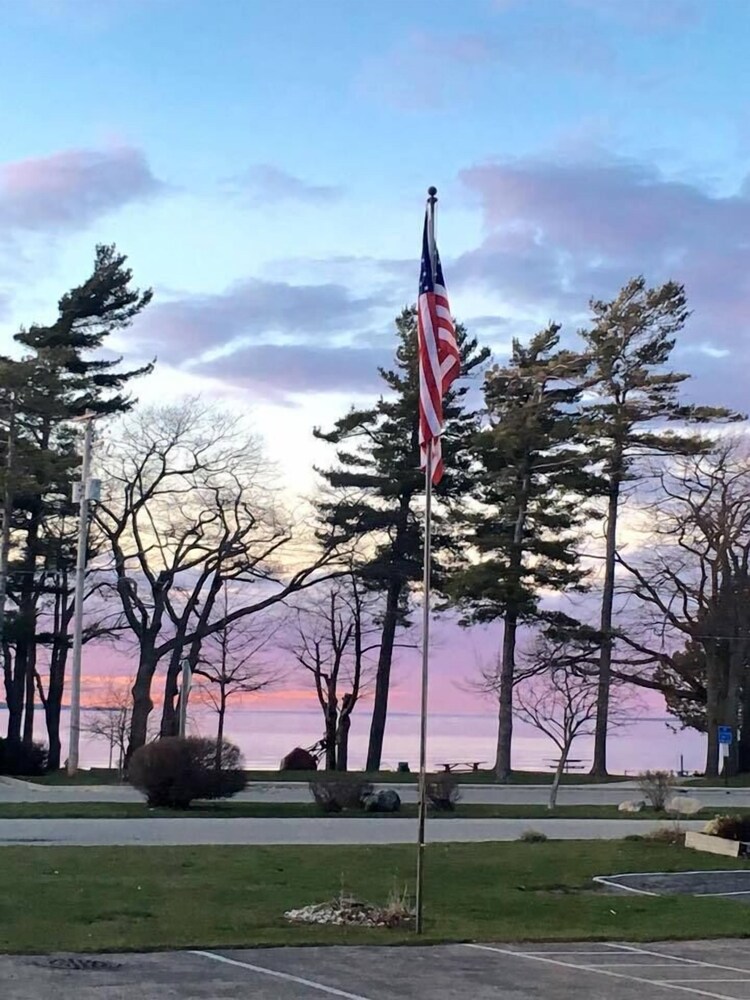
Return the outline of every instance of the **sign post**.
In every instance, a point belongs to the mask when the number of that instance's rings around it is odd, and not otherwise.
[[[724,771],[725,785],[728,785],[729,767],[729,758],[730,748],[733,741],[733,727],[724,725],[718,727],[718,732],[719,754],[724,763]]]

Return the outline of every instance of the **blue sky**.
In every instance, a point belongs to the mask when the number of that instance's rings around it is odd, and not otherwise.
[[[47,319],[59,294],[86,274],[96,241],[115,241],[129,255],[139,283],[153,285],[157,296],[148,316],[119,345],[130,355],[160,357],[145,399],[196,389],[248,408],[275,456],[297,486],[311,478],[288,448],[377,387],[374,368],[391,350],[390,317],[415,294],[424,191],[433,182],[440,190],[439,239],[454,310],[502,355],[512,334],[525,335],[550,318],[580,326],[590,294],[608,297],[633,273],[685,281],[695,312],[679,349],[679,362],[697,374],[695,393],[708,401],[743,405],[750,297],[749,72],[750,3],[743,0],[393,0],[103,0],[0,0],[0,335],[7,341],[18,324]]]

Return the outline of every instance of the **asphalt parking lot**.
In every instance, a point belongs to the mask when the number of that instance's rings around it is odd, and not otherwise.
[[[84,956],[0,956],[0,997],[4,1000],[246,1000],[314,1000],[332,996],[349,1000],[568,1000],[581,997],[614,1000],[666,1000],[680,995],[728,1000],[750,1000],[750,941],[722,941],[643,944],[455,945],[428,947],[365,947],[295,948]]]

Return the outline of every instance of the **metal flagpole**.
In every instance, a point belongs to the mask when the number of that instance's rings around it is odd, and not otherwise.
[[[423,897],[426,806],[426,753],[429,664],[429,639],[431,592],[431,542],[432,474],[433,454],[432,439],[427,440],[425,475],[424,550],[423,579],[423,626],[420,727],[420,753],[416,901],[416,932],[420,935],[423,931]],[[433,282],[436,274],[434,223],[435,219],[436,188],[430,187],[428,193],[428,236]]]

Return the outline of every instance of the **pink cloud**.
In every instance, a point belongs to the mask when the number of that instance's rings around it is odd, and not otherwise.
[[[33,158],[0,165],[0,225],[9,230],[53,231],[82,229],[98,218],[132,202],[152,197],[165,190],[165,185],[154,176],[142,151],[126,146],[103,150],[68,150],[45,157]]]
[[[591,161],[533,159],[486,163],[463,170],[459,178],[479,202],[486,234],[479,247],[459,257],[450,267],[451,282],[492,289],[517,310],[536,316],[541,310],[562,321],[579,322],[590,296],[608,298],[631,276],[643,273],[651,284],[670,279],[684,282],[693,313],[677,350],[701,345],[750,355],[750,249],[750,195],[745,186],[731,194],[715,194],[695,183],[667,178],[652,166],[603,156]]]

